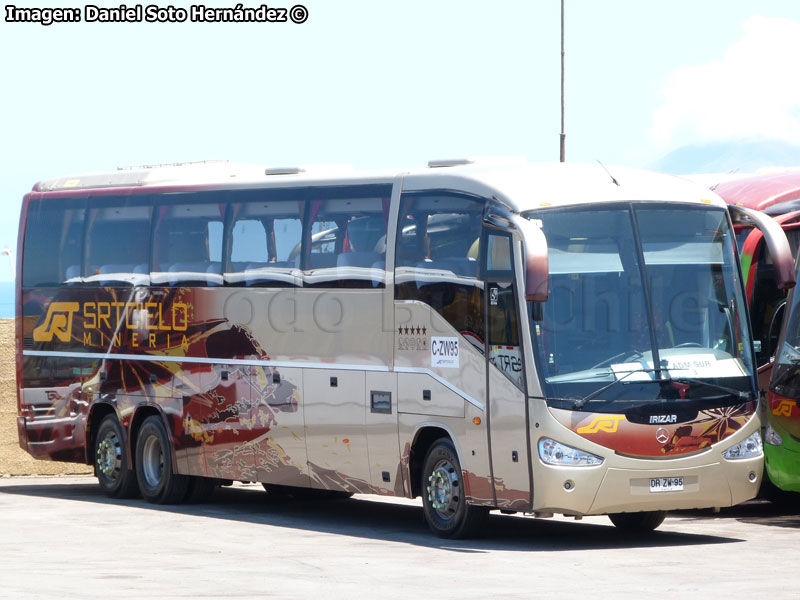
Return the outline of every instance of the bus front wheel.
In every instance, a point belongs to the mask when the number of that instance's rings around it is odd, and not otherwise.
[[[100,487],[107,496],[114,498],[124,498],[135,497],[138,493],[135,471],[128,469],[128,456],[122,428],[115,415],[109,413],[100,423],[95,440],[94,459],[94,468]]]
[[[666,511],[643,511],[645,512],[623,513],[608,514],[609,518],[618,529],[631,532],[635,531],[644,532],[655,530],[664,520],[666,516]]]
[[[445,538],[468,538],[476,535],[488,516],[488,509],[484,507],[472,506],[467,503],[461,467],[454,447],[449,438],[443,438],[436,441],[427,452],[422,473],[421,486],[424,516],[429,527],[438,535]]]
[[[172,469],[172,453],[170,441],[165,427],[160,417],[154,415],[145,419],[139,431],[136,447],[136,473],[140,491],[144,499],[154,504],[178,504],[186,497],[190,480],[187,476],[175,474]]]

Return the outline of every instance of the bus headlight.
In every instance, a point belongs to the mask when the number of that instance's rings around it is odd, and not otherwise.
[[[763,454],[762,442],[760,433],[757,431],[746,439],[732,447],[724,451],[722,454],[725,459],[734,460],[759,457]]]
[[[766,425],[764,442],[771,445],[778,446],[782,446],[782,438],[772,426],[769,422]]]
[[[587,452],[566,445],[549,438],[541,438],[538,443],[538,448],[540,459],[547,464],[561,466],[595,466],[603,463],[603,458]]]

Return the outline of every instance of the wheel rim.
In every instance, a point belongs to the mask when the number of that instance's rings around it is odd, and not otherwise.
[[[114,431],[109,431],[103,437],[98,444],[96,450],[96,461],[98,470],[109,480],[114,481],[118,479],[122,466],[122,448],[120,440]]]
[[[159,485],[162,479],[164,467],[164,457],[160,441],[155,434],[147,437],[144,443],[142,455],[142,468],[145,480],[149,487],[154,488]]]
[[[428,479],[427,493],[430,505],[439,516],[444,519],[450,519],[454,517],[461,502],[461,498],[457,470],[449,460],[442,460],[437,463]]]

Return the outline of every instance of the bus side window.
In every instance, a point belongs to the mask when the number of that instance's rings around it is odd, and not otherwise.
[[[232,221],[230,233],[230,260],[225,273],[225,284],[237,286],[295,287],[303,285],[299,274],[300,260],[299,253],[302,237],[300,213],[303,202],[295,199],[281,199],[261,194],[246,202],[237,202],[232,205]]]
[[[385,263],[386,239],[390,190],[389,186],[353,186],[345,188],[315,190],[306,206],[305,249],[302,263],[304,271],[304,285],[311,287],[365,288],[385,287]]]
[[[77,284],[81,282],[81,258],[85,209],[85,198],[72,201],[46,202],[39,200],[33,200],[29,203],[24,244],[24,258],[22,278],[24,288]]]
[[[483,292],[478,279],[478,256],[484,200],[469,196],[444,192],[403,194],[397,233],[395,279],[395,298],[401,300],[417,300],[427,303],[483,353],[484,349]]]
[[[132,197],[110,199],[102,198],[90,201],[90,205],[85,243],[84,282],[96,285],[149,285],[149,271],[151,208],[149,197],[130,196]]]
[[[222,232],[225,209],[225,204],[221,202],[210,202],[206,199],[201,203],[201,198],[196,198],[196,203],[164,204],[156,206],[154,214],[153,261],[151,280],[154,285],[179,286],[214,286],[222,284],[221,266],[222,246]]]

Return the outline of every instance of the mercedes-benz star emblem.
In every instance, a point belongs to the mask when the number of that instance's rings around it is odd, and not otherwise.
[[[656,439],[659,443],[664,444],[668,441],[669,437],[668,431],[664,428],[659,428],[656,432]]]

